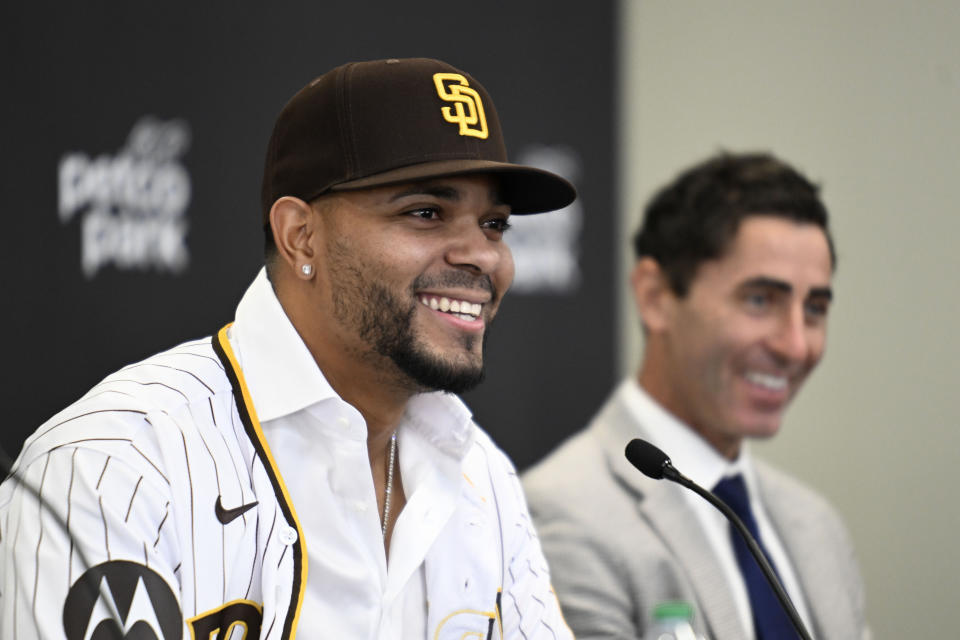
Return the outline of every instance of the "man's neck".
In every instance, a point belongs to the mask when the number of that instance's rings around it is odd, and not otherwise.
[[[711,433],[685,418],[679,410],[680,400],[671,395],[671,390],[663,385],[661,376],[657,375],[651,367],[643,366],[635,377],[636,382],[645,393],[665,411],[673,416],[678,422],[697,435],[706,442],[720,455],[730,461],[734,461],[738,458],[742,444],[742,439],[725,439],[719,434]]]
[[[343,328],[335,325],[326,326],[323,320],[332,314],[322,313],[312,305],[317,302],[297,289],[298,283],[288,283],[277,281],[274,286],[279,302],[329,384],[340,397],[359,411],[366,422],[370,452],[381,451],[398,426],[405,412],[407,403],[417,391],[401,382],[402,377],[394,363],[387,358],[371,352],[364,345],[348,344],[349,337],[343,334]]]

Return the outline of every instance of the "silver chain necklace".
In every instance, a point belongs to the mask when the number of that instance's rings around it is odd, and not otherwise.
[[[388,465],[386,483],[384,504],[382,522],[382,535],[386,537],[390,514],[392,489],[397,448],[397,436],[395,431],[391,437],[389,452]]]

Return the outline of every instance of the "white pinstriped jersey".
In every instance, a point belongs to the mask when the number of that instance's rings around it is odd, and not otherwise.
[[[303,595],[306,544],[265,441],[224,330],[211,339],[190,342],[116,372],[45,424],[27,441],[15,465],[24,485],[9,479],[0,486],[0,638],[57,638],[92,640],[122,636],[133,638],[276,639],[293,637]],[[429,638],[571,638],[549,584],[549,575],[511,463],[478,428],[473,446],[462,464],[476,491],[492,499],[463,499],[474,520],[479,513],[498,534],[498,542],[472,540],[454,527],[435,541],[426,570]],[[299,629],[301,637],[325,637],[321,629]],[[48,509],[43,508],[23,486],[36,487]],[[464,570],[474,588],[464,589]]]

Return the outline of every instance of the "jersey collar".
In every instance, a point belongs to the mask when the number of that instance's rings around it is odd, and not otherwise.
[[[262,267],[239,303],[229,337],[240,366],[243,370],[251,398],[262,423],[294,413],[326,400],[339,398],[324,376],[278,300],[265,271]],[[417,394],[409,401],[404,421],[421,433],[425,439],[439,449],[456,458],[462,458],[473,442],[473,425],[470,411],[456,395],[442,392]]]

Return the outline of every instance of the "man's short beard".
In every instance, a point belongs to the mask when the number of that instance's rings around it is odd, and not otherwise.
[[[372,285],[366,295],[368,303],[361,311],[359,327],[361,336],[381,355],[390,358],[407,377],[423,390],[440,390],[455,393],[463,393],[476,387],[484,378],[482,355],[479,363],[464,362],[457,363],[432,354],[417,339],[413,330],[413,320],[418,302],[411,303],[407,309],[403,309],[401,303],[392,296],[388,290],[380,285]],[[471,352],[478,337],[465,335],[463,341],[464,351]],[[486,333],[483,339],[485,345]]]
[[[477,386],[484,378],[482,351],[480,356],[472,356],[478,336],[463,335],[464,357],[455,359],[446,359],[430,352],[427,346],[418,340],[413,329],[413,320],[419,304],[413,292],[426,285],[420,278],[411,286],[410,303],[406,304],[379,282],[373,282],[349,260],[341,247],[337,247],[341,256],[333,280],[334,313],[343,324],[356,326],[361,338],[378,354],[391,360],[417,391],[439,390],[455,393],[463,393]],[[489,278],[476,276],[452,272],[438,282],[453,286],[481,287],[496,296]],[[486,332],[481,343],[485,346]]]
[[[482,360],[477,364],[470,363],[458,364],[438,357],[430,353],[415,341],[411,331],[407,331],[395,341],[389,344],[381,343],[378,347],[378,352],[390,358],[397,366],[404,373],[419,386],[426,390],[440,390],[458,394],[471,390],[483,380],[485,372]],[[485,344],[486,333],[483,339]]]

